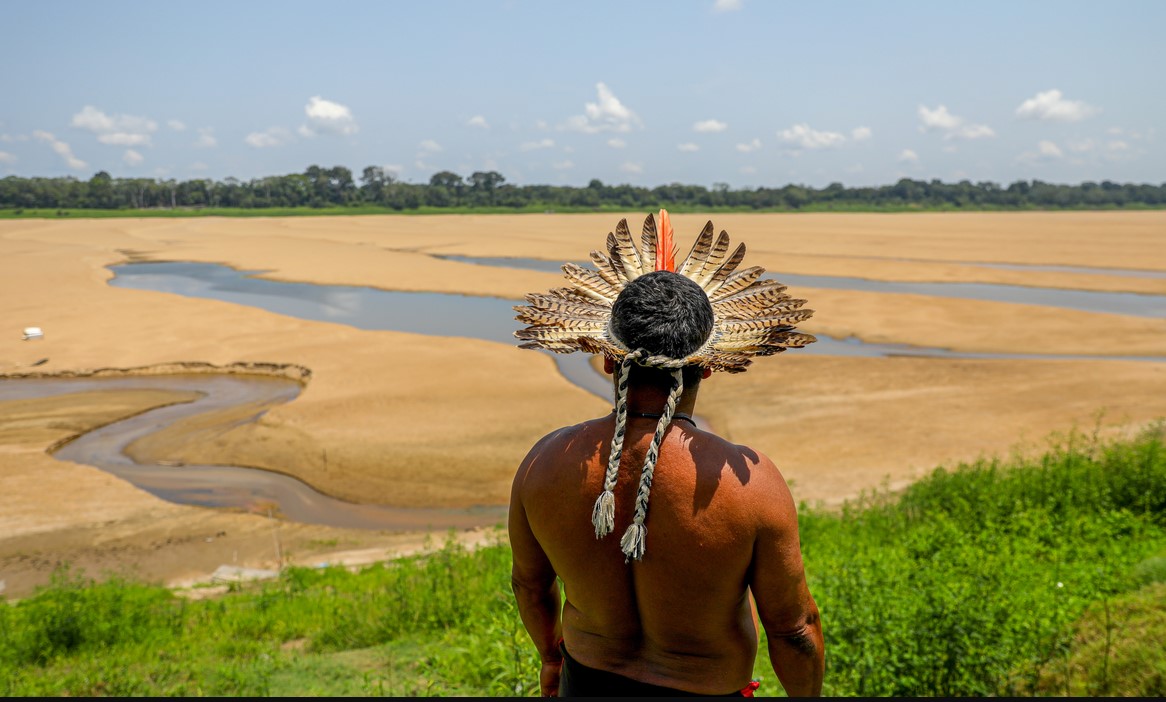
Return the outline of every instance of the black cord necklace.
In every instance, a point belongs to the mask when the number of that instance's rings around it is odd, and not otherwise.
[[[628,410],[627,415],[631,417],[658,419],[662,417],[662,413],[655,413],[635,412]],[[673,414],[672,419],[687,421],[695,427],[697,426],[695,422],[689,414],[677,412]],[[615,413],[614,408],[611,412]]]

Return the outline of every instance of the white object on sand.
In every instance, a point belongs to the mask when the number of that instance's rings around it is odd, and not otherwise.
[[[26,340],[43,338],[43,330],[39,327],[28,327],[23,329],[23,339]]]

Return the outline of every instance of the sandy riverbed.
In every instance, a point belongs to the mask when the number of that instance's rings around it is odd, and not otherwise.
[[[511,297],[560,285],[558,275],[437,260],[431,253],[577,260],[601,244],[617,215],[484,216],[38,221],[0,221],[0,374],[46,373],[191,362],[296,364],[313,373],[302,396],[258,421],[196,442],[162,435],[139,450],[191,462],[225,462],[282,469],[339,498],[402,505],[454,506],[505,501],[514,467],[534,440],[556,427],[603,413],[609,405],[564,381],[544,355],[473,339],[436,338],[305,321],[225,303],[109,287],[107,265],[130,260],[216,261],[284,280]],[[1166,366],[1141,362],[814,358],[791,351],[738,376],[716,376],[705,384],[699,408],[725,435],[769,453],[792,481],[798,500],[832,503],[884,484],[899,485],[938,464],[1043,445],[1050,432],[1102,422],[1107,431],[1129,430],[1166,414]],[[271,565],[275,551],[272,523],[263,518],[168,504],[92,468],[59,462],[43,453],[57,439],[169,399],[159,396],[112,394],[104,397],[0,405],[0,577],[13,595],[45,580],[53,564],[68,560],[95,571],[131,568],[154,580],[192,579],[220,564]],[[794,273],[862,276],[885,279],[988,282],[1166,294],[1165,279],[983,268],[965,262],[996,262],[1166,270],[1166,212],[861,215],[717,215],[713,222],[750,246],[749,262]],[[963,300],[802,289],[817,314],[804,327],[811,332],[976,351],[1166,356],[1166,320]],[[383,534],[281,524],[283,549],[310,562],[339,551],[381,553],[419,543],[419,535]],[[686,247],[707,218],[674,216],[681,246]],[[24,326],[42,326],[45,340],[21,341]],[[635,230],[644,214],[628,213]]]

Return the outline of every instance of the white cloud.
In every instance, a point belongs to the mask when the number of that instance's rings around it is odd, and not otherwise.
[[[873,132],[869,127],[861,126],[851,130],[851,139],[854,141],[862,141],[870,138]]]
[[[209,167],[206,163],[202,162],[196,162],[190,165],[190,171],[206,171]]]
[[[1097,109],[1081,101],[1065,100],[1060,90],[1052,89],[1047,91],[1038,93],[1033,97],[1026,100],[1016,109],[1016,115],[1023,118],[1057,121],[1072,122],[1079,121],[1096,113]]]
[[[846,137],[840,133],[814,130],[808,124],[802,123],[776,133],[783,142],[791,144],[797,148],[810,150],[837,147],[846,141]]]
[[[1063,152],[1061,150],[1053,141],[1043,140],[1038,143],[1038,151],[1043,156],[1053,158],[1059,158],[1063,156]]]
[[[689,142],[687,143],[682,143],[677,146],[678,150],[682,152],[694,152],[699,151],[700,147],[694,143]]]
[[[1030,151],[1022,153],[1016,160],[1028,163],[1045,162],[1063,158],[1063,152],[1054,142],[1046,140],[1042,140],[1038,142],[1036,151]]]
[[[622,139],[616,138],[612,138],[607,141],[607,145],[612,148],[621,149],[626,147],[626,142]]]
[[[619,100],[603,82],[598,82],[596,86],[598,101],[585,103],[585,113],[568,118],[564,129],[586,133],[595,133],[603,131],[611,131],[623,133],[629,132],[636,126],[641,126],[641,120],[634,112],[622,104]]]
[[[293,138],[289,130],[282,127],[273,127],[263,132],[253,132],[247,135],[244,140],[246,144],[255,148],[269,148],[278,147],[291,142]]]
[[[1117,141],[1112,141],[1107,144],[1108,150],[1112,152],[1123,151],[1129,150],[1129,145],[1127,142],[1116,140]]]
[[[643,168],[642,164],[628,161],[624,163],[619,167],[622,172],[633,174],[638,174],[643,172]]]
[[[568,170],[574,168],[575,164],[569,160],[564,160],[564,161],[552,163],[551,167],[556,170]]]
[[[554,147],[555,141],[549,138],[545,138],[539,141],[525,142],[519,145],[519,149],[522,151],[529,151],[550,148]]]
[[[87,163],[75,157],[70,147],[67,143],[57,140],[53,134],[48,132],[38,130],[33,132],[33,136],[35,139],[49,143],[54,152],[63,158],[69,167],[75,170],[81,170],[87,168]]]
[[[740,10],[742,7],[742,0],[715,0],[713,8],[714,12],[727,12]]]
[[[181,121],[176,119],[168,120],[167,125],[174,131],[183,131],[186,129],[186,125]]]
[[[739,169],[742,174],[751,175],[756,173],[757,171],[756,167],[747,165],[742,167]]]
[[[912,149],[904,149],[899,155],[897,159],[899,162],[912,163],[917,163],[919,159],[918,155]]]
[[[15,163],[18,160],[16,156],[8,152],[0,151],[0,163],[9,164]]]
[[[1074,140],[1067,143],[1069,150],[1078,153],[1087,152],[1093,150],[1097,144],[1091,139],[1084,139],[1082,140]]]
[[[419,149],[424,152],[433,153],[441,152],[443,149],[440,144],[433,140],[423,140],[418,146]]]
[[[157,123],[147,118],[131,115],[108,115],[93,106],[87,105],[71,118],[71,126],[89,131],[96,135],[99,142],[106,144],[124,146],[151,145],[151,134],[157,130]]]
[[[725,131],[728,127],[727,123],[722,122],[715,119],[709,119],[694,123],[693,130],[697,132],[708,133],[717,133]]]
[[[468,126],[485,129],[489,129],[489,124],[483,115],[475,115],[468,120],[466,124]]]
[[[344,105],[324,99],[318,96],[313,96],[309,100],[304,109],[309,121],[308,125],[301,125],[299,130],[303,136],[313,136],[320,133],[329,133],[343,135],[350,135],[356,133],[359,129],[349,108]]]
[[[212,128],[198,128],[199,137],[193,145],[197,148],[212,148],[217,146],[217,139],[214,137]]]
[[[381,167],[386,174],[391,174],[395,178],[399,178],[404,169],[402,165],[398,164],[386,164]]]
[[[144,161],[144,157],[138,152],[128,148],[123,155],[123,162],[131,166],[136,166],[140,164]]]
[[[738,151],[742,153],[748,153],[760,149],[762,145],[760,139],[754,138],[751,142],[745,143],[738,143],[735,148]]]
[[[973,139],[991,137],[995,136],[995,132],[987,125],[973,124],[966,123],[962,117],[951,114],[943,104],[932,110],[920,104],[918,114],[921,121],[920,131],[938,131],[943,133],[945,139],[961,138],[966,139]]]

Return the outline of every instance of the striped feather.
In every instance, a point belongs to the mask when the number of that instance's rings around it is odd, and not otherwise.
[[[564,329],[603,332],[607,326],[607,320],[592,317],[570,316],[555,312],[530,308],[519,309],[515,319],[529,325],[538,326],[554,327]]]
[[[552,312],[559,312],[569,316],[602,317],[610,317],[611,307],[604,304],[591,301],[582,301],[568,300],[551,296],[544,296],[528,295],[527,300],[530,307]],[[524,308],[515,307],[515,311]]]
[[[552,342],[568,342],[577,340],[584,337],[595,336],[594,333],[580,330],[566,329],[559,329],[551,327],[535,326],[513,332],[516,338],[527,341]]]
[[[641,237],[641,247],[642,261],[647,265],[651,265],[653,270],[657,270],[655,265],[657,257],[657,242],[658,234],[655,220],[653,215],[649,214],[646,218],[643,225]]]
[[[797,310],[803,306],[807,301],[803,299],[790,298],[783,300],[774,300],[762,307],[746,305],[738,305],[731,303],[717,303],[713,305],[714,314],[718,317],[727,320],[753,319],[761,310],[765,316],[779,315]],[[813,310],[805,310],[812,314]]]
[[[611,259],[607,256],[597,251],[590,251],[590,257],[598,272],[601,277],[615,287],[621,288],[627,283],[622,274],[622,269],[616,270]]]
[[[619,258],[623,269],[629,282],[643,274],[644,270],[639,253],[630,235],[626,219],[621,219],[614,233],[614,246],[608,248],[612,258]]]
[[[577,290],[584,294],[609,303],[613,303],[619,293],[619,289],[604,280],[597,272],[586,269],[572,263],[562,265],[562,270],[569,281],[575,284]]]
[[[765,273],[765,269],[759,266],[753,266],[734,273],[728,278],[714,291],[707,292],[711,302],[715,303],[730,296],[741,292],[753,284]]]
[[[695,240],[692,248],[677,272],[692,279],[695,273],[702,269],[712,244],[714,235],[714,226],[710,219]]]
[[[744,305],[755,304],[761,301],[775,299],[787,299],[788,295],[782,296],[788,287],[771,279],[760,281],[740,292],[717,301],[722,302],[731,302]]]
[[[709,278],[707,282],[702,286],[705,290],[710,295],[717,290],[728,277],[728,276],[734,272],[743,259],[746,252],[746,248],[744,243],[740,243],[729,258],[718,268],[714,272]]]
[[[722,231],[706,257],[700,271],[689,276],[696,282],[703,287],[712,277],[724,261],[729,245],[729,237],[726,231]]]
[[[743,331],[762,330],[780,326],[790,327],[812,316],[814,310],[802,309],[776,314],[772,314],[762,317],[723,320],[717,327],[725,333]]]

